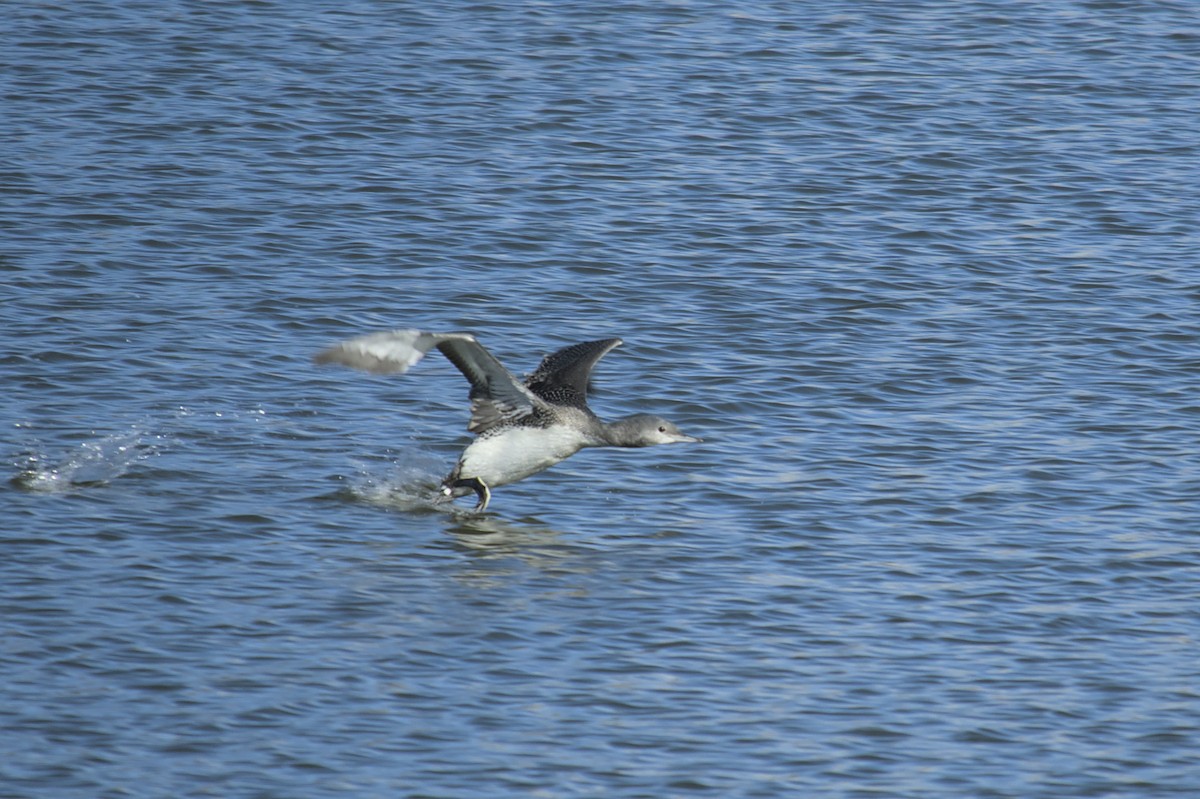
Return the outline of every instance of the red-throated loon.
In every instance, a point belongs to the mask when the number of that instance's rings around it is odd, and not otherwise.
[[[370,334],[340,342],[314,356],[317,364],[338,363],[378,374],[403,373],[436,346],[470,381],[471,418],[467,429],[479,436],[463,451],[452,473],[442,482],[442,493],[448,498],[477,494],[476,512],[487,509],[492,488],[521,480],[546,469],[588,446],[645,447],[650,445],[702,441],[684,434],[668,419],[639,413],[607,424],[589,409],[586,398],[589,374],[601,357],[623,342],[618,338],[590,341],[568,346],[548,356],[524,382],[517,379],[469,333],[431,333],[410,328]]]

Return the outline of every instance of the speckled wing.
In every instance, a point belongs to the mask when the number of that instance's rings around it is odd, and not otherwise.
[[[563,348],[545,357],[537,369],[526,379],[526,387],[535,395],[551,405],[569,406],[587,410],[587,389],[591,372],[595,365],[604,355],[623,342],[620,338],[584,342]]]
[[[434,333],[412,329],[401,329],[365,335],[338,343],[319,353],[314,360],[319,364],[337,363],[377,374],[404,373],[435,347],[447,357],[469,381],[472,413],[468,431],[482,433],[498,425],[516,421],[529,415],[545,404],[509,373],[507,369],[469,333]]]

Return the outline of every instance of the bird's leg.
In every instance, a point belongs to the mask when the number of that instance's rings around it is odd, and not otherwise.
[[[477,477],[456,480],[451,488],[465,487],[470,489],[476,493],[478,500],[474,510],[477,512],[482,512],[486,509],[490,501],[490,489],[484,481]]]

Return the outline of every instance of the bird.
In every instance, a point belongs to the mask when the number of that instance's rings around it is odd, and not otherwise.
[[[638,413],[606,424],[587,405],[588,380],[595,364],[606,354],[624,342],[616,337],[568,345],[547,356],[524,381],[517,379],[472,334],[464,332],[435,333],[417,329],[399,329],[368,334],[338,342],[313,356],[317,364],[339,364],[377,374],[405,373],[435,347],[470,381],[471,416],[466,429],[477,436],[462,452],[454,468],[440,485],[441,502],[476,494],[475,512],[484,512],[490,503],[492,489],[521,480],[543,471],[587,447],[637,448],[663,444],[699,442],[703,439],[685,434],[673,423],[656,415]]]

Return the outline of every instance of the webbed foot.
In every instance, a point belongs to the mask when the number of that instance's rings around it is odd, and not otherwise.
[[[470,489],[476,493],[478,500],[474,510],[477,512],[485,511],[490,501],[490,490],[486,483],[477,477],[472,478],[460,479],[453,482],[451,488],[465,487]]]

